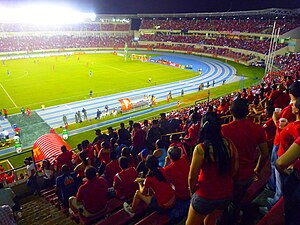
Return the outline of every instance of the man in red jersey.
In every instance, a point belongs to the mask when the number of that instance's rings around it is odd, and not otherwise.
[[[259,176],[261,170],[269,158],[269,153],[266,140],[266,134],[262,127],[246,119],[246,117],[249,111],[248,106],[248,100],[239,98],[232,102],[230,110],[233,115],[234,120],[228,124],[223,125],[222,130],[224,137],[230,139],[236,147],[239,157],[239,169],[235,178],[234,191],[233,199],[227,210],[225,210],[219,222],[221,224],[226,224],[225,220],[231,225],[235,225],[239,212],[241,202],[248,188],[252,183],[256,175]]]
[[[106,210],[108,198],[107,197],[107,191],[108,187],[107,182],[104,178],[96,176],[96,170],[93,166],[88,166],[85,170],[85,175],[87,180],[84,184],[80,186],[77,192],[76,197],[73,196],[69,198],[69,205],[71,210],[75,213],[80,213],[85,217],[89,217],[94,216],[101,213]]]
[[[171,147],[175,146],[181,150],[181,157],[186,159],[188,163],[189,162],[190,162],[189,158],[186,151],[184,144],[180,141],[180,134],[174,134],[170,136],[170,143],[171,143],[169,147]]]
[[[116,151],[111,151],[110,154],[110,158],[111,160],[105,167],[104,175],[106,179],[108,182],[109,187],[112,187],[115,174],[116,174],[121,171],[117,157],[117,155]]]
[[[145,131],[141,129],[141,125],[139,123],[135,123],[133,124],[133,128],[132,143],[131,152],[134,157],[137,157],[138,153],[141,151],[145,144],[146,134],[146,132]]]
[[[289,105],[290,99],[289,95],[286,91],[285,93],[285,88],[283,83],[282,83],[278,85],[278,90],[273,90],[268,98],[268,99],[272,101],[273,103],[274,108],[282,108],[282,109]]]
[[[271,162],[274,169],[272,172],[273,177],[272,177],[275,181],[275,194],[273,199],[269,199],[269,206],[260,208],[261,213],[267,213],[270,208],[278,202],[282,195],[282,190],[283,178],[277,169],[275,169],[275,165],[277,158],[284,154],[285,151],[289,148],[292,143],[299,135],[299,131],[297,127],[298,122],[294,123],[296,117],[292,110],[293,106],[298,98],[300,98],[300,81],[296,81],[292,83],[288,89],[291,100],[291,104],[282,110],[279,114],[274,111],[273,118],[274,122],[277,126],[276,134],[274,142],[274,146],[272,152],[272,160]],[[293,126],[286,125],[290,127],[283,127],[279,121],[281,121],[284,119],[289,122]]]
[[[172,183],[175,187],[175,192],[176,198],[182,200],[186,200],[190,199],[190,193],[188,187],[188,178],[190,167],[188,163],[185,158],[181,157],[181,149],[175,146],[168,148],[168,155],[165,160],[165,164],[164,168],[166,175],[167,180]]]
[[[72,151],[68,151],[66,147],[67,146],[61,146],[61,149],[62,153],[58,156],[56,160],[57,162],[57,168],[60,172],[62,165],[66,164],[69,168],[70,170],[74,169],[71,167],[73,166],[72,162],[72,158],[73,154]]]
[[[128,158],[124,157],[120,157],[119,160],[119,165],[122,170],[114,176],[114,184],[113,184],[115,192],[116,192],[116,196],[121,199],[128,199],[133,197],[135,193],[138,188],[138,184],[134,181],[137,177],[137,172],[135,168],[133,167],[129,167],[128,169],[129,163]]]

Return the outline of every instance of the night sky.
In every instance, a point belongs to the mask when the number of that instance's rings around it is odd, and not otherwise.
[[[214,12],[218,11],[222,12],[226,11],[249,10],[271,8],[300,8],[300,0],[224,0],[0,0],[1,5],[7,4],[13,6],[26,3],[43,3],[47,2],[59,4],[64,4],[71,5],[76,8],[81,10],[104,14],[126,14],[149,13],[176,13],[199,12]]]

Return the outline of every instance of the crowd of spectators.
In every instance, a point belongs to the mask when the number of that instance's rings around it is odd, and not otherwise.
[[[114,48],[124,48],[125,42],[130,43],[133,41],[133,36],[80,36],[54,35],[56,36],[22,36],[6,37],[0,38],[0,52],[23,51],[41,50],[50,49],[78,48],[101,48],[99,47],[107,48],[105,47]]]
[[[273,25],[275,21],[281,29],[280,33],[282,34],[299,26],[300,26],[300,21],[295,19],[296,20],[289,20],[253,19],[233,19],[219,18],[213,19],[199,18],[195,19],[179,18],[174,19],[142,19],[140,29],[149,29],[172,30],[195,30],[216,31],[235,32],[258,33],[262,33],[271,34]]]
[[[160,35],[158,34],[154,35],[146,34],[141,36],[140,40],[143,41],[167,42],[192,43],[194,44],[205,45],[219,46],[235,48],[248,50],[265,54],[268,53],[270,42],[269,40],[241,39],[237,38],[215,37],[217,38],[206,38],[200,35],[188,35],[184,36],[174,35]],[[277,50],[286,46],[287,46],[287,43],[279,43],[276,48]]]
[[[130,24],[128,23],[88,23],[66,24],[55,25],[47,24],[35,24],[13,23],[0,23],[0,32],[35,32],[56,31],[67,31],[65,32],[72,31],[125,31],[129,31],[130,29]]]

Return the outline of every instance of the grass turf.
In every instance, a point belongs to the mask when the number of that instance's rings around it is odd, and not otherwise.
[[[0,88],[0,97],[1,95],[0,109],[4,108],[8,108],[10,114],[20,112],[21,107],[29,107],[33,109],[41,108],[41,105],[50,106],[89,98],[89,91],[92,90],[94,97],[102,96],[125,91],[176,81],[193,77],[196,73],[189,71],[151,63],[142,63],[139,61],[132,61],[129,59],[125,63],[123,57],[110,54],[88,54],[84,55],[74,55],[67,57],[63,56],[32,59],[8,60],[5,64],[0,66],[0,83],[3,88]],[[150,85],[148,81],[149,77],[153,78]],[[89,75],[91,70],[92,76]],[[10,74],[8,77],[8,70]]]

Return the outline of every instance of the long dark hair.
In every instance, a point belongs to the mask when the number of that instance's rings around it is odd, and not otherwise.
[[[217,164],[218,172],[221,175],[223,175],[230,171],[231,165],[230,156],[229,158],[228,150],[224,142],[224,140],[221,133],[221,122],[219,116],[214,112],[209,112],[205,114],[205,115],[202,119],[200,133],[200,142],[202,142],[204,147],[204,158],[205,162],[211,163],[211,159],[209,151],[211,145],[213,148],[213,154],[214,160]]]
[[[147,176],[151,177],[155,176],[157,180],[161,182],[165,182],[167,181],[163,174],[161,172],[158,166],[158,162],[157,158],[153,155],[148,155],[146,159],[146,165],[149,170]]]

